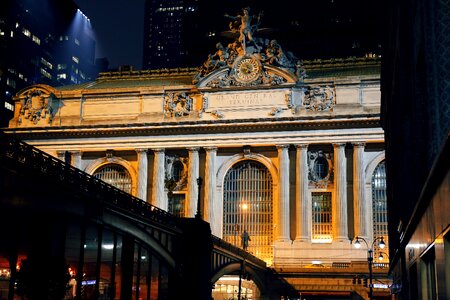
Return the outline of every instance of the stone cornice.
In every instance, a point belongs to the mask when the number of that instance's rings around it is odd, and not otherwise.
[[[19,138],[25,139],[30,138],[34,139],[84,137],[92,137],[149,136],[162,136],[172,134],[209,134],[228,133],[294,131],[327,130],[331,129],[335,130],[357,128],[380,128],[380,119],[379,114],[369,114],[365,115],[357,115],[341,116],[338,118],[296,117],[279,120],[269,119],[221,120],[191,121],[178,122],[131,124],[91,125],[51,127],[8,128],[2,129],[7,133],[13,133]]]

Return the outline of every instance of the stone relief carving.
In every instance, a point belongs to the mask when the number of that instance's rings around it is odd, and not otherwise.
[[[168,93],[164,98],[164,115],[167,117],[180,117],[189,115],[193,109],[193,99],[186,94],[188,93],[182,92],[180,93]]]
[[[60,100],[56,98],[55,94],[45,94],[42,90],[38,89],[30,89],[24,93],[24,97],[21,101],[21,108],[19,112],[19,124],[27,120],[28,120],[36,124],[41,120],[47,120],[48,123],[51,123],[60,105]]]
[[[327,188],[329,184],[333,182],[334,175],[333,166],[333,157],[331,153],[327,153],[321,150],[316,151],[308,151],[308,173],[309,185],[315,188]]]
[[[314,111],[324,111],[328,110],[333,111],[335,104],[336,106],[335,95],[335,89],[329,86],[324,87],[313,87],[309,88],[305,91],[305,95],[303,105],[307,110]]]
[[[215,70],[228,68],[228,72],[209,82],[206,86],[217,88],[232,86],[271,85],[279,85],[286,81],[283,77],[268,73],[265,69],[265,65],[275,66],[287,70],[296,76],[299,81],[303,80],[307,76],[302,61],[297,58],[290,51],[284,51],[279,43],[274,38],[272,40],[258,36],[264,33],[265,29],[259,29],[263,14],[252,15],[249,8],[244,8],[241,13],[234,16],[224,15],[232,20],[229,24],[229,31],[223,32],[223,35],[235,39],[225,47],[220,43],[216,43],[216,52],[209,55],[194,78],[194,84],[207,76]]]
[[[211,115],[212,115],[218,119],[223,119],[225,116],[221,111],[217,110],[213,111],[212,110]]]
[[[188,174],[188,167],[189,161],[187,157],[181,157],[173,155],[171,156],[165,156],[165,187],[169,193],[176,191],[184,190],[187,188]]]
[[[282,108],[280,107],[274,107],[269,113],[270,116],[277,116],[278,114],[282,112]]]

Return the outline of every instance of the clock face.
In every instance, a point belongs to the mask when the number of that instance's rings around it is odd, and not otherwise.
[[[235,66],[235,78],[239,81],[245,83],[251,82],[255,80],[259,77],[261,68],[259,62],[256,60],[252,58],[248,57],[244,57],[237,62]]]

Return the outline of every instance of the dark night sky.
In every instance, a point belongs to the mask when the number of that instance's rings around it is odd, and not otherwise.
[[[97,41],[96,54],[96,58],[107,57],[110,64],[110,68],[116,68],[121,65],[132,65],[137,69],[141,69],[142,64],[143,36],[144,8],[145,0],[73,0],[90,19]]]
[[[248,5],[257,11],[262,9],[265,13],[263,20],[264,25],[272,26],[296,19],[300,21],[299,31],[294,39],[310,39],[302,45],[303,53],[298,53],[308,59],[307,55],[311,56],[307,48],[311,47],[313,55],[315,50],[321,47],[332,48],[337,44],[353,42],[350,35],[358,35],[364,40],[360,43],[369,43],[382,32],[378,29],[382,23],[382,9],[379,0],[317,0],[313,1],[289,0],[279,0],[275,6],[273,0],[219,0],[207,0],[212,9],[221,4],[223,10],[233,14],[237,12],[237,7],[241,8]],[[97,39],[96,58],[107,57],[110,63],[110,68],[116,68],[121,65],[133,65],[137,70],[142,68],[144,10],[145,0],[74,0],[83,12],[89,17]],[[223,24],[224,29],[228,21],[223,18],[223,20],[213,20]],[[332,32],[336,30],[342,32],[337,35]],[[339,18],[334,17],[336,10]]]

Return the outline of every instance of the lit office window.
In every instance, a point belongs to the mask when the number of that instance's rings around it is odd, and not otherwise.
[[[62,74],[58,74],[57,77],[58,80],[63,79],[67,79],[67,74],[65,73],[60,73]]]
[[[332,241],[332,200],[331,202],[332,194],[329,192],[313,192],[312,195],[312,241],[320,243],[328,243]]]
[[[41,68],[40,71],[40,73],[49,79],[53,78],[52,77],[51,74],[47,71],[45,69]]]
[[[14,107],[11,103],[7,102],[5,102],[5,108],[11,111],[14,111]]]
[[[80,45],[80,41],[79,40],[75,38],[74,40],[75,44],[79,46]]]
[[[373,219],[373,237],[383,237],[385,243],[387,247],[388,243],[388,220],[387,207],[386,184],[386,175],[385,162],[383,161],[376,167],[374,172],[372,176],[372,197]],[[387,248],[382,251],[387,253]],[[382,250],[376,249],[377,252]],[[376,255],[377,258],[380,255]]]
[[[129,173],[123,166],[116,164],[108,164],[103,166],[94,172],[93,176],[106,182],[128,193],[131,193],[132,186],[132,182],[131,177]]]
[[[23,27],[22,32],[25,36],[30,37],[31,36],[31,32],[28,30],[24,28]]]
[[[16,88],[16,84],[15,80],[11,79],[12,78],[7,78],[7,85],[12,87],[15,88]]]
[[[36,44],[40,45],[41,42],[39,38],[34,35],[32,37],[33,42],[37,43]]]
[[[273,220],[273,197],[272,178],[268,169],[262,164],[258,162],[249,160],[235,164],[227,173],[224,180],[224,186],[223,200],[224,206],[223,225],[223,239],[241,248],[241,236],[245,228],[249,234],[251,239],[248,246],[248,251],[271,264],[272,256]]]
[[[79,62],[79,58],[75,56],[72,56],[72,61],[76,63],[77,65]]]

